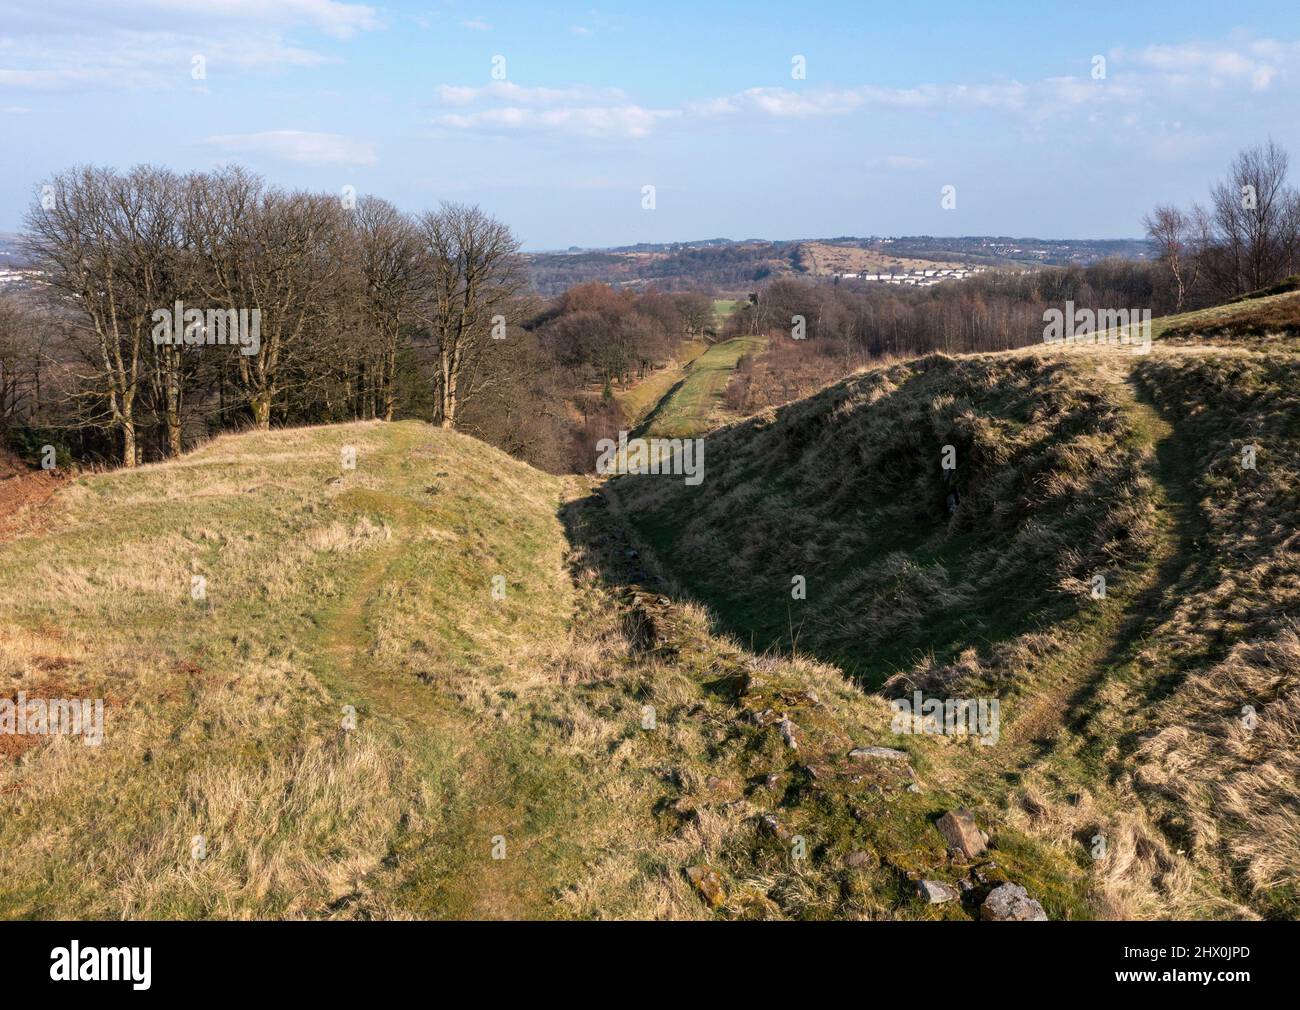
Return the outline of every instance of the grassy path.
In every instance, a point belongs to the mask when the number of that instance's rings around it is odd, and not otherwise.
[[[680,358],[668,366],[647,376],[624,391],[614,393],[630,428],[639,425],[664,397],[684,378],[691,363],[708,350],[708,346],[701,340],[683,344],[679,352]]]
[[[696,437],[715,427],[723,393],[741,357],[758,351],[765,345],[765,337],[742,336],[715,345],[690,363],[683,378],[671,387],[634,433],[638,437]]]
[[[448,564],[441,543],[426,536],[436,517],[399,491],[418,489],[427,479],[405,462],[420,451],[418,429],[395,431],[393,448],[371,472],[390,492],[361,491],[355,500],[364,507],[378,509],[391,531],[390,540],[361,559],[340,598],[317,616],[315,633],[306,642],[313,672],[334,698],[337,710],[353,705],[361,729],[377,733],[405,759],[409,825],[397,835],[381,865],[353,892],[340,896],[319,914],[340,917],[404,917],[464,919],[534,919],[554,916],[557,881],[572,876],[584,849],[583,826],[574,815],[570,797],[581,795],[571,767],[529,723],[527,693],[511,684],[475,683],[471,691],[445,663],[434,661],[421,670],[390,658],[394,650],[408,655],[414,636],[428,633],[429,573]],[[413,620],[408,623],[394,600],[411,600]],[[493,711],[476,700],[483,692],[497,693]],[[484,656],[478,660],[489,669],[501,658]]]

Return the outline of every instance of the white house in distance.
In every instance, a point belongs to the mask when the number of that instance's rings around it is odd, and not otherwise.
[[[960,280],[983,271],[983,268],[954,267],[950,268],[939,268],[935,267],[874,273],[863,272],[842,272],[837,275],[840,279],[911,286],[928,286],[948,280]]]

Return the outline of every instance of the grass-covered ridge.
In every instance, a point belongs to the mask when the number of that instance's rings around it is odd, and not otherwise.
[[[1136,379],[1176,419],[1194,461],[1193,494],[1197,512],[1197,556],[1155,636],[1160,645],[1147,657],[1148,726],[1136,743],[1136,787],[1199,865],[1220,876],[1226,889],[1238,890],[1267,915],[1300,917],[1300,805],[1296,799],[1300,776],[1300,516],[1300,371],[1295,354],[1216,351],[1174,358],[1156,357],[1137,368]]]
[[[847,756],[851,747],[890,744],[888,710],[827,666],[764,660],[713,634],[701,609],[631,587],[642,577],[620,512],[581,486],[546,477],[466,437],[402,422],[227,436],[175,463],[78,479],[62,491],[47,530],[6,544],[0,578],[5,691],[108,699],[105,743],[93,749],[72,738],[42,739],[0,765],[0,913],[10,917],[963,917],[978,913],[977,898],[1009,874],[1033,890],[1054,918],[1087,915],[1085,874],[1073,859],[985,820],[1000,853],[967,902],[929,908],[915,894],[919,874],[954,882],[976,870],[950,859],[933,821],[968,796],[926,783],[926,741],[910,746],[921,780],[906,766],[861,767]],[[715,872],[722,888],[705,901],[686,872],[694,866]],[[191,575],[206,577],[206,601],[191,600]],[[341,450],[356,447],[356,470],[342,469]],[[505,576],[504,600],[492,595],[496,575]],[[807,855],[791,855],[796,834]]]
[[[975,918],[988,891],[1005,880],[1023,885],[1051,917],[1297,916],[1296,716],[1300,413],[1293,351],[1156,345],[1146,356],[1106,347],[919,359],[871,369],[806,399],[707,435],[703,485],[668,476],[594,481],[547,476],[473,439],[415,423],[349,425],[226,436],[172,463],[60,481],[0,547],[0,693],[106,699],[106,741],[0,736],[0,914],[8,917],[599,918]],[[998,742],[893,733],[886,697],[919,689],[932,696],[998,698],[1003,721]],[[972,859],[951,851],[935,824],[956,806],[971,809],[991,848]],[[955,888],[960,897],[932,906],[917,895],[920,879]],[[193,577],[206,578],[206,600],[191,599]],[[806,600],[791,596],[793,575],[806,578]]]
[[[970,646],[988,648],[1065,617],[1087,598],[1095,573],[1120,583],[1126,558],[1141,545],[1146,523],[1140,467],[1128,416],[1088,357],[1045,357],[1021,354],[953,359],[938,355],[868,371],[811,397],[715,433],[705,441],[706,481],[698,488],[655,477],[628,477],[614,483],[633,520],[687,591],[710,605],[728,630],[752,637],[756,648],[800,649],[836,662],[871,686],[930,656],[944,662]],[[806,581],[806,600],[794,596],[794,578]],[[951,446],[956,469],[944,469],[945,447]]]
[[[1300,293],[1296,293],[1297,279],[1293,278],[1272,288],[1251,294],[1219,306],[1168,316],[1153,320],[1152,332],[1155,339],[1178,344],[1217,343],[1254,346],[1282,345],[1294,350],[1300,337]]]
[[[427,772],[450,760],[445,741],[420,742],[402,726],[407,681],[418,686],[416,660],[449,679],[466,667],[490,677],[562,630],[569,598],[556,574],[565,546],[553,518],[560,483],[471,440],[408,423],[356,425],[225,437],[174,463],[80,478],[56,498],[57,516],[44,536],[6,544],[0,565],[0,674],[8,692],[108,699],[103,747],[53,737],[3,767],[3,914],[52,916],[321,914],[385,858],[403,820],[432,800]],[[398,632],[405,605],[419,594],[420,637]],[[510,572],[508,597],[488,608],[490,576]],[[358,730],[343,732],[344,704],[358,710]],[[201,834],[209,856],[191,860],[191,840]],[[343,447],[356,448],[356,470],[343,469]],[[194,576],[206,579],[205,601],[193,600]]]

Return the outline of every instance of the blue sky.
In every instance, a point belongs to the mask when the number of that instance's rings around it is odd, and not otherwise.
[[[185,171],[237,160],[285,186],[378,193],[413,211],[446,199],[475,202],[508,221],[530,249],[727,237],[782,238],[877,234],[1003,234],[1045,237],[1132,237],[1153,203],[1199,200],[1238,148],[1271,137],[1294,153],[1300,174],[1300,23],[1290,2],[956,3],[707,3],[670,0],[622,5],[466,2],[359,3],[325,0],[0,0],[0,230],[16,230],[39,182],[67,165],[154,162]],[[956,208],[941,208],[942,187],[956,186]],[[641,207],[646,185],[655,186],[655,210]],[[805,57],[806,77],[791,76],[795,56]],[[1105,78],[1093,79],[1095,57],[1105,57]],[[193,78],[194,57],[202,56],[206,77]]]

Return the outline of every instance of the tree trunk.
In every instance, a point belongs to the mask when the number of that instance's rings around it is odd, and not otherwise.
[[[250,401],[255,425],[260,430],[269,430],[270,424],[271,402],[272,398],[270,393],[259,393]]]
[[[179,457],[182,451],[181,394],[180,363],[169,359],[167,363],[168,368],[166,398],[166,420],[169,454],[172,458]]]
[[[384,387],[384,419],[387,423],[393,421],[395,406],[396,351],[394,346],[390,346],[388,356]]]
[[[127,468],[135,468],[137,464],[137,445],[134,420],[129,415],[122,420],[123,444],[123,465]]]

